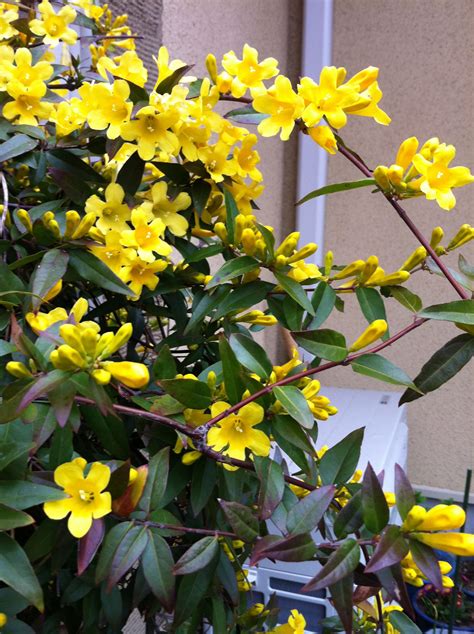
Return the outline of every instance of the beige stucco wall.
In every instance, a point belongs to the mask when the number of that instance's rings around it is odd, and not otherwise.
[[[393,162],[400,141],[414,134],[422,141],[435,135],[457,147],[456,164],[474,166],[474,7],[471,0],[334,0],[333,63],[354,72],[369,65],[380,66],[380,83],[384,93],[383,105],[394,121],[389,127],[380,126],[367,119],[354,117],[343,131],[343,138],[365,158],[369,166]],[[462,489],[466,468],[474,466],[474,411],[472,401],[474,383],[472,365],[436,392],[409,405],[409,475],[415,483],[456,490]],[[339,263],[377,253],[386,271],[396,270],[416,245],[415,239],[389,206],[366,190],[330,196],[327,201],[325,231],[327,248],[332,248]],[[461,333],[454,325],[439,323],[422,326],[392,348],[386,355],[414,377],[423,363],[444,341]],[[462,222],[473,222],[474,190],[472,186],[457,191],[458,204],[452,213],[443,212],[436,204],[421,200],[406,202],[406,209],[428,237],[434,226],[441,225],[448,236],[452,236]],[[444,280],[418,272],[408,286],[422,295],[426,305],[457,299],[455,292]],[[350,340],[360,332],[364,324],[355,305],[355,298],[347,297],[345,314],[332,322],[333,326],[341,325]],[[329,372],[324,379],[333,385],[355,387],[374,387],[374,383],[346,369]],[[328,182],[356,180],[360,175],[342,156],[330,158]],[[393,332],[409,322],[410,315],[391,300],[389,316]],[[460,251],[473,262],[472,244]],[[449,264],[456,267],[457,255],[450,255]]]

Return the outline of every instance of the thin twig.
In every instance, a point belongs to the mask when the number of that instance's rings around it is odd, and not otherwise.
[[[156,522],[144,520],[145,521],[136,520],[134,522],[147,526],[160,529],[177,531],[185,533],[202,534],[202,535],[215,536],[228,537],[232,539],[239,539],[238,535],[234,533],[217,529],[209,529],[190,527]]]
[[[0,172],[0,178],[2,187],[3,199],[3,206],[2,213],[0,219],[0,236],[4,237],[3,236],[5,227],[6,218],[8,210],[9,202],[9,197],[7,181],[3,172]]]

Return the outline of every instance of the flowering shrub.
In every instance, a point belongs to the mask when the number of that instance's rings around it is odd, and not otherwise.
[[[419,506],[402,468],[396,468],[396,492],[383,493],[381,480],[369,464],[363,473],[357,469],[364,429],[357,429],[335,446],[316,449],[318,425],[337,425],[337,403],[330,402],[316,376],[338,365],[406,389],[401,402],[410,402],[439,387],[462,369],[474,352],[473,268],[461,254],[458,273],[445,264],[445,256],[474,238],[474,229],[467,223],[445,241],[441,225],[425,239],[399,201],[424,195],[448,211],[456,205],[453,189],[474,181],[467,167],[450,167],[455,149],[434,137],[421,146],[415,137],[402,142],[393,166],[370,169],[339,135],[352,116],[364,116],[386,126],[391,118],[381,109],[377,67],[370,67],[347,79],[345,68],[325,67],[317,81],[305,76],[295,88],[272,57],[259,61],[257,51],[246,44],[241,54],[229,51],[219,63],[209,54],[206,78],[185,77],[191,68],[161,48],[155,61],[159,79],[151,86],[125,16],[114,17],[108,7],[81,0],[62,4],[43,0],[34,9],[12,1],[0,3],[0,345],[1,365],[0,454],[0,627],[2,632],[119,632],[136,607],[152,632],[159,621],[168,632],[195,632],[207,621],[218,632],[304,632],[306,620],[296,609],[282,624],[276,603],[254,604],[247,570],[264,559],[314,562],[314,577],[302,591],[328,589],[339,617],[331,622],[335,631],[416,631],[404,583],[449,585],[446,562],[438,562],[432,548],[462,555],[474,555],[474,536],[457,532],[466,519],[461,507],[440,505],[428,511]],[[272,228],[259,223],[258,199],[263,190],[257,136],[279,136],[283,141],[301,132],[332,154],[340,152],[363,174],[363,180],[329,185],[303,198],[370,186],[419,239],[420,247],[402,257],[398,271],[384,271],[376,254],[341,263],[328,250],[322,268],[306,261],[318,248],[293,232],[279,243]],[[453,322],[453,338],[441,345],[414,379],[379,353],[431,319]],[[412,274],[438,273],[449,281],[454,299],[428,308],[408,287]],[[354,342],[324,325],[334,309],[343,310],[344,301],[358,303],[369,325]],[[275,366],[255,334],[278,324],[295,343],[292,357]],[[389,334],[385,304],[398,301],[409,311],[406,327]],[[78,43],[77,26],[90,30],[84,41],[94,42],[78,56],[68,47]],[[300,361],[297,345],[314,357],[310,364]],[[388,509],[396,503],[401,522]]]

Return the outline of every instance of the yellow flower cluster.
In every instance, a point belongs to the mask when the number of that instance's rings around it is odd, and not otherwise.
[[[380,188],[388,194],[401,198],[407,198],[424,194],[428,200],[435,200],[442,209],[450,211],[457,202],[451,188],[464,186],[474,181],[474,177],[468,168],[460,166],[454,167],[449,166],[456,153],[454,146],[441,143],[437,137],[430,138],[419,150],[419,140],[415,137],[410,137],[401,144],[394,164],[389,167],[379,165],[374,171],[374,176]]]
[[[305,634],[306,621],[303,615],[293,608],[290,613],[287,623],[279,626],[269,632],[276,634]]]
[[[341,290],[345,290],[350,291],[355,288],[360,287],[381,287],[401,284],[409,280],[410,274],[408,270],[400,270],[386,275],[385,270],[379,266],[379,261],[377,256],[373,255],[365,260],[360,259],[352,262],[336,273],[329,278],[331,280],[340,280],[352,278],[337,287]]]
[[[94,322],[86,322],[86,324],[63,324],[59,329],[59,334],[65,343],[50,353],[50,361],[56,368],[67,371],[86,370],[99,385],[107,385],[112,378],[128,387],[137,389],[148,384],[149,380],[149,373],[147,368],[144,364],[126,361],[115,362],[106,360],[124,346],[131,337],[133,328],[131,323],[123,324],[116,333],[108,332],[100,335],[100,327]]]
[[[409,552],[407,556],[401,561],[403,579],[407,583],[416,587],[422,587],[427,579],[426,577],[418,567],[415,562],[411,553]],[[439,561],[439,566],[442,578],[443,587],[453,587],[453,580],[447,575],[452,571],[452,566],[446,561]]]

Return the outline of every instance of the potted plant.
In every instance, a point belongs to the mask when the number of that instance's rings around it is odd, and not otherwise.
[[[461,561],[461,575],[462,589],[465,594],[472,600],[474,600],[474,558],[466,558]]]
[[[417,623],[423,631],[431,628],[436,631],[437,627],[444,628],[448,628],[451,614],[452,593],[456,592],[456,597],[454,617],[454,626],[457,631],[474,631],[474,602],[459,589],[451,588],[438,589],[432,584],[427,584],[418,591],[413,605],[418,618]]]

